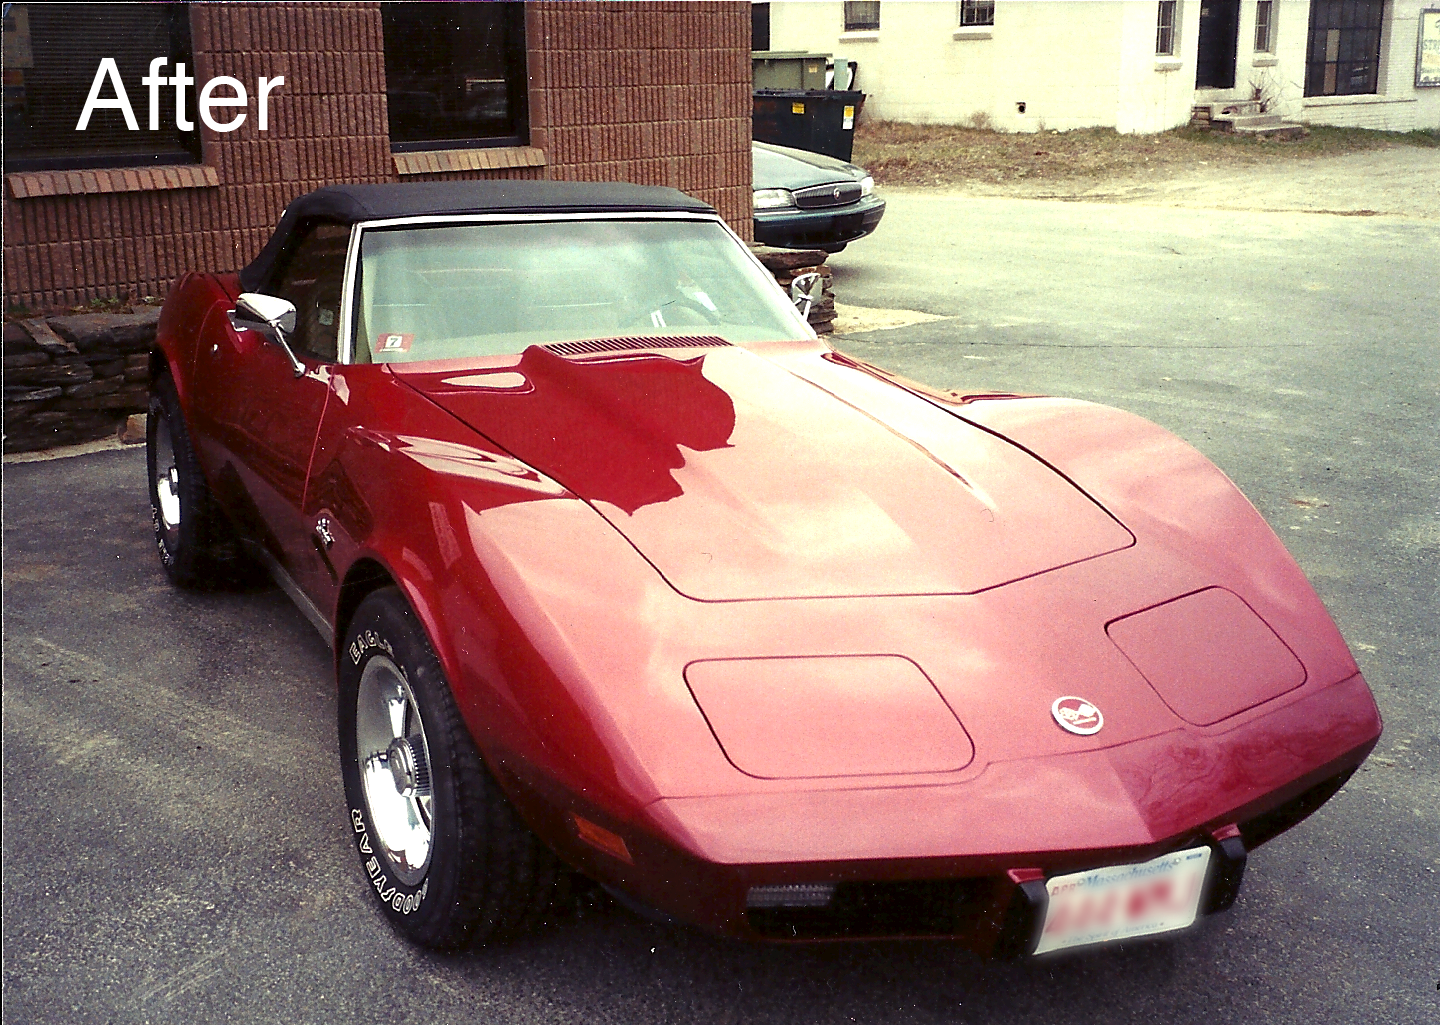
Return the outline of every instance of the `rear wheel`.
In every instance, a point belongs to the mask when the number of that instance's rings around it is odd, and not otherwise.
[[[444,950],[521,933],[541,921],[557,897],[563,875],[558,860],[525,825],[488,772],[455,704],[441,666],[408,604],[396,588],[384,588],[362,601],[346,634],[340,660],[339,738],[349,822],[367,880],[391,925],[414,942]]]
[[[147,421],[147,464],[154,536],[161,562],[172,584],[189,588],[209,587],[236,580],[240,559],[233,529],[214,499],[202,473],[188,433],[173,380],[163,373],[152,386]]]

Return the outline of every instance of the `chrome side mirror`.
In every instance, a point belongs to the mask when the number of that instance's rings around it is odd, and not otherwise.
[[[297,312],[293,304],[283,298],[257,293],[243,293],[238,297],[236,307],[237,319],[254,323],[286,334],[293,333],[296,324]]]
[[[295,355],[288,342],[287,336],[294,332],[297,320],[297,311],[292,302],[282,298],[259,293],[243,293],[237,297],[236,308],[231,317],[232,324],[237,330],[258,329],[271,334],[288,356],[296,377],[302,376],[305,372],[305,366]]]
[[[798,275],[792,279],[790,290],[791,297],[802,317],[808,321],[809,314],[814,305],[818,304],[823,299],[824,279],[820,273],[814,271]]]

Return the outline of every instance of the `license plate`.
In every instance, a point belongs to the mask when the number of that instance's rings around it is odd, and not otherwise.
[[[1196,919],[1212,850],[1208,846],[1182,850],[1139,865],[1114,866],[1054,877],[1047,881],[1048,905],[1043,932],[1035,954],[1183,929]]]

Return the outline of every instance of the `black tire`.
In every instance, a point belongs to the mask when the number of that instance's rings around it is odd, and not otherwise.
[[[339,660],[339,742],[349,824],[367,880],[392,927],[415,943],[438,949],[458,949],[473,943],[507,939],[539,925],[558,897],[564,876],[558,859],[527,827],[491,777],[456,706],[442,668],[406,600],[395,587],[375,591],[362,601],[347,631]],[[418,821],[429,830],[425,844],[399,824]],[[383,756],[384,731],[376,728],[389,720],[391,739]],[[377,713],[404,701],[402,710]],[[403,720],[396,737],[395,716]]]
[[[201,470],[190,438],[174,383],[168,373],[160,376],[152,386],[147,419],[147,465],[153,529],[160,560],[171,583],[184,588],[206,588],[226,585],[242,577],[242,560],[234,530],[215,500]],[[166,489],[165,501],[161,496],[161,487]]]

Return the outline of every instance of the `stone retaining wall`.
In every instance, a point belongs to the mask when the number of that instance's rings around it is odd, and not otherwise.
[[[808,318],[810,325],[819,335],[831,333],[836,315],[831,270],[826,263],[827,253],[819,250],[791,250],[752,245],[752,250],[761,263],[772,273],[788,296],[792,280],[801,274],[812,271],[820,273],[824,281],[824,290],[821,302],[812,306]]]
[[[148,354],[154,343],[159,306],[137,308],[136,313],[63,315],[6,323],[3,330],[4,404],[3,416],[4,450],[10,452],[30,451],[92,440],[115,434],[130,414],[144,412],[148,405]]]

